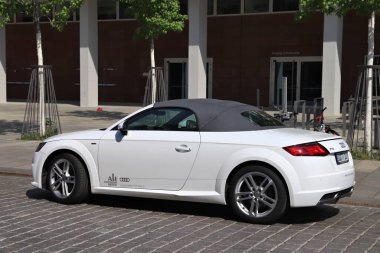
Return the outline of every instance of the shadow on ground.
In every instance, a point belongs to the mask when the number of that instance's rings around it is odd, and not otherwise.
[[[116,120],[121,119],[129,114],[120,112],[102,111],[95,111],[97,110],[92,111],[92,110],[81,111],[75,110],[77,111],[71,111],[60,115],[61,117],[64,116],[69,116],[82,117],[91,118],[97,120]]]
[[[48,191],[45,191],[40,189],[34,188],[35,189],[31,189],[26,192],[26,196],[31,199],[35,199],[40,200],[44,199],[47,200],[52,201],[52,199]]]
[[[321,206],[307,207],[297,208],[293,208],[289,209],[285,216],[281,219],[280,223],[287,224],[302,224],[321,221],[331,218],[335,216],[339,213],[339,208],[333,207],[335,206],[325,205],[319,205]]]
[[[215,217],[230,220],[238,220],[236,218],[227,206],[212,204],[199,203],[176,201],[161,200],[155,199],[142,198],[126,197],[106,195],[91,195],[86,204],[120,208],[124,208],[142,210],[156,212],[176,213],[189,215]],[[321,206],[302,208],[295,208],[289,209],[287,214],[278,222],[282,224],[302,224],[322,221],[332,217],[339,213],[339,209],[333,206],[325,205],[326,206]],[[48,192],[37,189],[31,189],[26,192],[27,197],[34,199],[41,199],[52,200]]]
[[[4,135],[8,133],[21,133],[22,128],[23,124],[23,122],[17,120],[9,121],[4,120],[0,120],[0,135]]]

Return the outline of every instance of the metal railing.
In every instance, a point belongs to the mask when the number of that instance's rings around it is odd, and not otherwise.
[[[22,130],[21,137],[26,139],[31,138],[46,137],[61,133],[61,127],[59,118],[54,86],[52,77],[51,66],[33,66],[29,88],[27,103],[26,105]]]
[[[362,66],[359,66],[359,73],[355,95],[351,106],[349,119],[347,141],[352,149],[361,149],[365,151],[370,151],[367,149],[379,148],[380,138],[380,134],[377,128],[380,124],[380,65],[375,65],[371,66],[366,65]],[[372,92],[371,97],[371,102],[367,104],[367,98],[368,88],[371,88]],[[367,114],[367,107],[371,106],[370,115]],[[369,82],[372,82],[372,86],[368,87]],[[368,115],[371,119],[367,120]],[[368,127],[368,121],[371,125]],[[372,71],[372,78],[370,74]]]

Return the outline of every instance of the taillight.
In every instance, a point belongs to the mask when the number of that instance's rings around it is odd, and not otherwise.
[[[289,153],[294,156],[325,156],[329,154],[329,152],[321,145],[319,143],[313,142],[314,143],[309,143],[296,145],[292,146],[284,147],[284,151],[285,150]]]

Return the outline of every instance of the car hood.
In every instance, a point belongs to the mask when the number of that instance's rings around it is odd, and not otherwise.
[[[93,130],[80,131],[74,132],[61,134],[53,136],[45,140],[45,142],[55,141],[62,140],[99,140],[105,133],[105,131],[103,130],[95,129]]]

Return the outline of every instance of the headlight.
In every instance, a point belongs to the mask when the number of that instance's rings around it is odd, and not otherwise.
[[[46,143],[47,142],[41,142],[38,146],[35,152],[39,152],[43,147]]]

